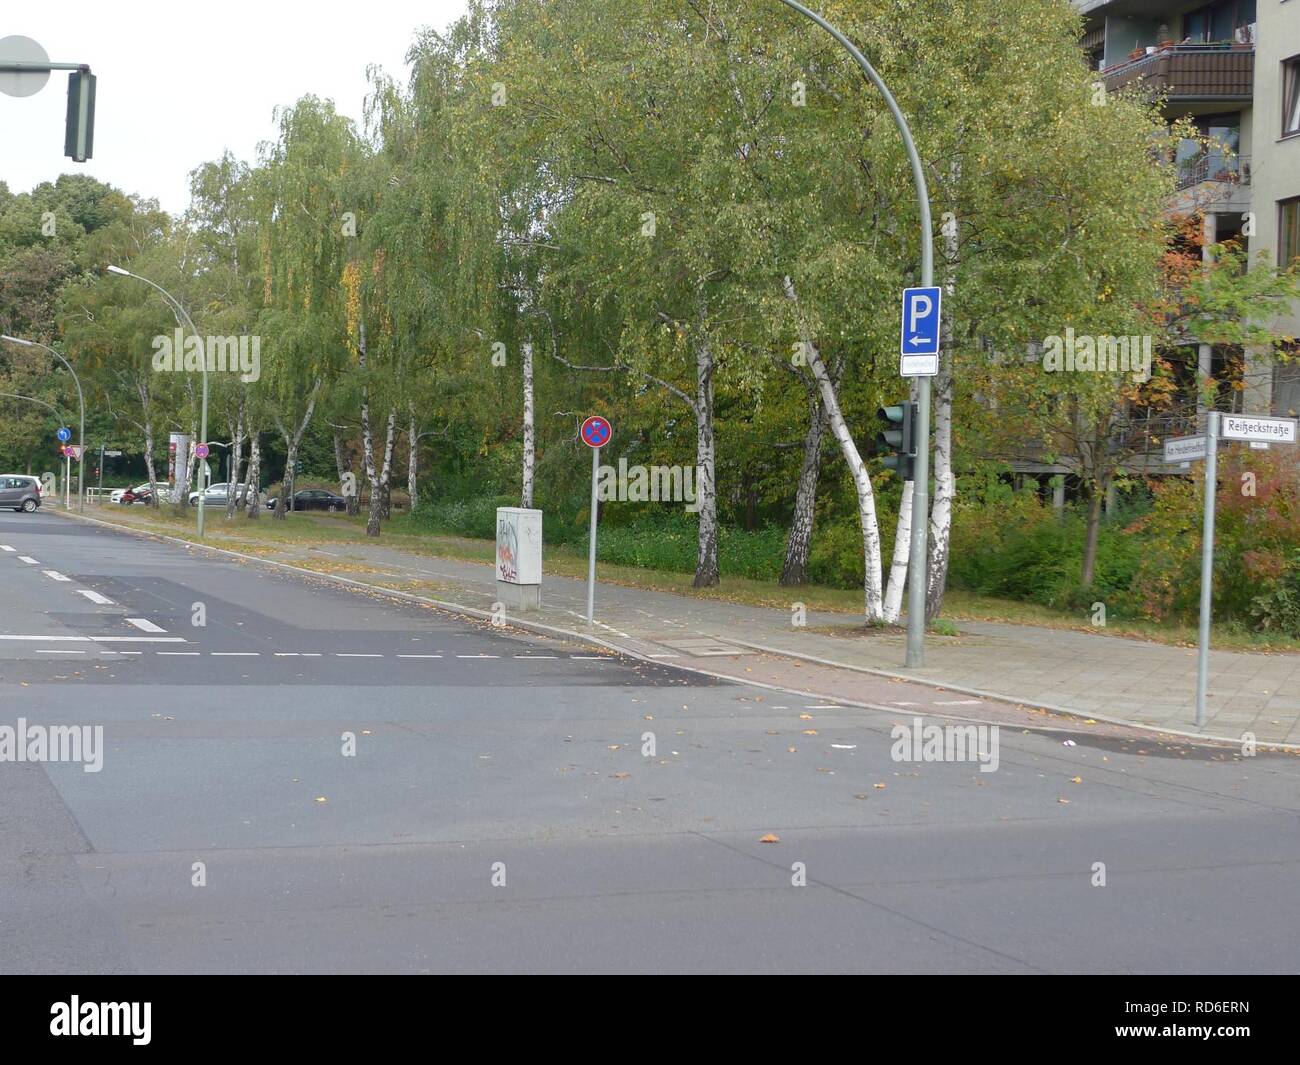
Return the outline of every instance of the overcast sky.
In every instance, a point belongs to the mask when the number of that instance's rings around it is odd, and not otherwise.
[[[188,205],[188,173],[201,162],[217,159],[225,149],[251,162],[258,142],[273,137],[272,110],[310,93],[333,100],[340,112],[360,121],[366,88],[365,67],[374,62],[405,85],[405,54],[420,26],[442,30],[463,12],[463,0],[369,0],[359,3],[228,0],[216,5],[169,0],[5,0],[0,17],[0,38],[19,34],[40,42],[53,62],[87,62],[98,79],[94,157],[82,165],[63,157],[67,73],[55,71],[42,92],[22,99],[0,94],[0,178],[16,193],[66,172],[86,172],[127,192],[157,198],[163,208],[177,214]]]

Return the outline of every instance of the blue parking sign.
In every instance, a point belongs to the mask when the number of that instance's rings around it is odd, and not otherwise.
[[[941,288],[937,286],[908,288],[903,291],[903,308],[900,344],[900,353],[905,356],[927,355],[938,356],[940,340]]]

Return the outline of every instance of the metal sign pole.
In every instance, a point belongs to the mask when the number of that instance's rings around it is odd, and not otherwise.
[[[592,625],[594,621],[594,593],[596,570],[598,495],[598,478],[600,447],[592,447],[592,476],[589,536],[589,556],[587,598],[587,624]]]
[[[1215,524],[1217,461],[1217,443],[1219,432],[1219,413],[1210,411],[1207,418],[1204,506],[1198,650],[1198,664],[1196,698],[1196,726],[1201,729],[1205,725],[1208,678],[1208,659],[1212,610],[1212,591]]]
[[[70,510],[70,454],[66,449],[65,444],[65,510]]]

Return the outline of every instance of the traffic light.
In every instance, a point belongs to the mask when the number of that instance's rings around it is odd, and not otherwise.
[[[913,480],[915,461],[917,454],[916,425],[917,405],[909,401],[894,405],[880,407],[876,415],[885,427],[876,436],[877,450],[886,453],[883,463],[885,467],[895,471],[902,480]]]
[[[96,77],[87,70],[78,70],[69,74],[65,135],[65,155],[77,162],[84,162],[93,156],[93,143]]]

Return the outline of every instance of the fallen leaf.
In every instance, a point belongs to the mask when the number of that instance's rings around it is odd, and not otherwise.
[[[1082,783],[1082,779],[1081,776],[1077,776],[1070,778],[1071,782],[1077,784]]]
[[[759,843],[776,843],[780,842],[779,836],[769,833],[759,839]]]

